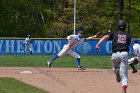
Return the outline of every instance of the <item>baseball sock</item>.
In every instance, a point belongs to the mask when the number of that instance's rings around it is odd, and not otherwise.
[[[80,58],[77,58],[77,66],[80,67],[81,67],[80,64]]]
[[[134,71],[136,69],[133,64],[132,62],[131,64],[129,64]]]
[[[50,64],[51,63],[59,57],[60,56],[56,55],[50,60]]]
[[[30,54],[32,54],[32,51],[30,51]]]
[[[127,86],[125,85],[121,88],[124,90],[128,89],[127,88]]]

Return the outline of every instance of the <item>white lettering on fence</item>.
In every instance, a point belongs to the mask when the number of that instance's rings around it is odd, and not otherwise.
[[[14,52],[14,46],[15,40],[6,40],[6,50],[7,54],[9,52]]]
[[[22,40],[16,40],[17,44],[17,52],[25,52],[23,51],[24,49],[24,41]]]
[[[4,40],[0,40],[0,53],[1,51]]]
[[[37,51],[37,53],[41,53],[41,46],[43,43],[43,41],[37,40],[36,42],[35,40],[35,45],[37,49],[36,53]]]
[[[54,49],[53,53],[56,53],[56,50],[58,50],[58,52],[61,51],[61,41],[53,41],[54,45],[54,47],[53,51]]]
[[[108,53],[112,53],[112,49],[111,44],[112,46],[112,41],[108,41],[106,44],[106,52]]]
[[[46,53],[52,54],[59,53],[57,52],[61,51],[62,46],[63,48],[62,44],[64,44],[62,40],[33,40],[32,47],[32,49],[33,53],[37,53],[40,54],[44,53],[48,54]],[[25,47],[24,40],[0,40],[0,53],[14,53],[12,54],[20,53],[24,53],[23,48],[25,51]],[[105,52],[110,54],[111,52],[112,54],[112,48],[111,50],[112,46],[111,48],[112,44],[112,41],[107,41],[105,45]],[[131,53],[132,55],[133,51],[133,49],[132,46],[129,53]],[[90,49],[89,48],[89,52],[94,50]],[[87,48],[88,48],[87,46],[85,47],[86,49],[87,52]]]

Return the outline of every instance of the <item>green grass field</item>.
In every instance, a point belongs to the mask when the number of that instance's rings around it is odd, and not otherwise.
[[[12,78],[0,78],[0,93],[49,93],[47,92],[32,86],[24,83],[20,81],[16,80]]]
[[[47,67],[47,60],[51,59],[54,56],[52,55],[0,55],[0,66],[3,67],[3,66],[8,67],[8,66],[11,67],[17,66],[20,67]],[[88,55],[90,56],[85,55],[81,55],[81,65],[88,68],[111,68],[111,65],[110,56],[96,56]],[[64,68],[76,67],[76,59],[73,57],[67,55],[62,57],[61,57],[56,60],[52,65],[54,67],[66,67]]]
[[[49,60],[55,55],[0,55],[0,66],[3,67],[15,67],[13,66],[20,67],[47,67],[47,60]],[[110,61],[111,56],[101,56],[85,55],[81,55],[81,65],[87,68],[103,68],[108,69],[112,68],[111,59]],[[52,66],[54,67],[71,68],[76,68],[76,58],[72,57],[68,55],[66,55],[64,56],[59,58],[53,62]]]

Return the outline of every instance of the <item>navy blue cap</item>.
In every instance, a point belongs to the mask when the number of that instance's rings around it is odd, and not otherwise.
[[[32,35],[28,35],[28,38],[32,37],[30,36]]]
[[[81,30],[79,30],[77,34],[83,34],[83,31]]]
[[[136,38],[132,38],[132,42],[138,43],[138,39]]]

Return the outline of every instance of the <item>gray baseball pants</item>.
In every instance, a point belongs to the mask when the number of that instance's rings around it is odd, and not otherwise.
[[[112,59],[111,57],[113,69],[115,71],[117,69],[119,69],[120,74],[122,83],[122,86],[126,85],[127,87],[128,83],[128,52],[117,52],[112,54]]]

